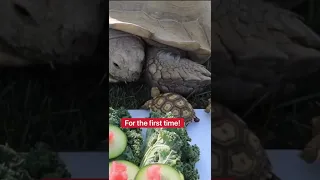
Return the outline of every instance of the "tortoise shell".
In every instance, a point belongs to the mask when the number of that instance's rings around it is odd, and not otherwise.
[[[157,112],[167,113],[171,112],[175,117],[179,117],[184,118],[186,126],[187,125],[197,119],[198,119],[195,115],[194,109],[193,108],[191,104],[182,96],[178,94],[172,93],[163,93],[165,94],[160,94],[155,97],[151,100],[150,101],[149,107],[152,111]]]
[[[212,119],[212,171],[213,177],[225,178],[232,177],[238,180],[265,180],[275,178],[271,172],[272,167],[267,155],[258,138],[253,132],[249,130],[246,124],[236,115],[228,109],[219,104],[213,103],[212,106],[212,111],[211,113]]]

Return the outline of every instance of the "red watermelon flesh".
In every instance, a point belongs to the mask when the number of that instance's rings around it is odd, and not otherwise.
[[[127,169],[126,165],[123,164],[115,161],[113,161],[112,164],[111,171],[109,175],[109,179],[112,180],[128,180]]]
[[[150,180],[161,180],[160,167],[159,165],[152,165],[152,166],[148,168],[147,173],[147,179]]]
[[[113,143],[115,136],[113,132],[109,132],[109,145]]]

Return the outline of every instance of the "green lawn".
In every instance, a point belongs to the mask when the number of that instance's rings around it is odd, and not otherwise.
[[[143,83],[132,83],[128,84],[114,84],[109,87],[109,103],[111,107],[117,108],[122,106],[128,109],[139,109],[147,100],[151,99],[150,88],[149,86]],[[187,98],[194,108],[198,108],[198,109],[207,107],[208,101],[208,100],[211,96],[211,92],[210,87],[208,87],[202,92],[197,94],[191,95],[191,96]]]
[[[129,109],[138,109],[146,101],[150,98],[150,88],[146,85],[142,83],[122,84],[111,85],[109,89],[106,75],[107,69],[101,67],[101,65],[92,65],[92,67],[86,65],[84,68],[80,66],[75,68],[59,67],[54,71],[48,66],[24,69],[4,69],[0,70],[0,111],[1,115],[0,126],[0,144],[7,143],[14,148],[21,150],[29,149],[29,145],[41,140],[47,142],[55,149],[69,151],[95,150],[101,141],[105,139],[108,125],[108,115],[107,113],[109,105],[115,108],[123,106]],[[209,88],[202,93],[194,95],[188,98],[195,108],[203,108],[208,104],[207,99],[211,96]]]
[[[58,67],[55,71],[50,69],[49,66],[26,69],[6,69],[0,70],[0,111],[1,115],[0,126],[0,143],[8,143],[19,150],[27,150],[29,145],[39,141],[45,141],[57,150],[70,151],[79,151],[96,150],[102,140],[106,138],[108,119],[107,111],[109,105],[115,108],[123,106],[129,109],[137,109],[146,101],[150,99],[150,88],[144,83],[115,84],[108,86],[106,75],[107,70],[100,65],[84,66],[86,67]],[[243,118],[252,130],[257,133],[265,147],[272,148],[302,148],[310,140],[311,132],[309,122],[313,116],[319,115],[318,97],[313,97],[303,101],[299,100],[284,107],[280,107],[278,103],[259,104]],[[208,98],[212,95],[209,87],[203,92],[187,98],[195,108],[206,108]],[[241,116],[250,109],[250,105],[243,105],[243,110],[231,109]]]
[[[67,68],[60,68],[56,71],[53,71],[48,67],[25,69],[9,69],[1,70],[0,75],[1,79],[0,84],[0,110],[1,114],[0,127],[0,143],[8,142],[14,148],[21,150],[29,149],[29,145],[41,140],[46,142],[58,150],[94,150],[101,140],[105,140],[108,127],[108,118],[107,114],[108,108],[108,92],[107,82],[101,83],[105,72],[102,68],[93,72],[90,68],[96,69],[98,67],[79,68],[75,69]]]

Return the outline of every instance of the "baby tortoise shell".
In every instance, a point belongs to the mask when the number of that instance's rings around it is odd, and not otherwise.
[[[259,139],[253,132],[249,130],[246,124],[235,114],[228,109],[217,103],[212,103],[211,107],[212,127],[212,154],[212,172],[213,178],[236,178],[236,180],[280,180],[272,172],[272,166],[264,149],[261,145]]]
[[[196,117],[195,112],[191,104],[182,96],[178,94],[174,93],[165,93],[161,94],[159,89],[157,87],[153,87],[151,90],[151,95],[153,99],[147,101],[142,107],[144,109],[149,109],[155,112],[167,113],[171,112],[175,117],[184,118],[185,124],[187,125],[194,121],[199,123],[200,119]]]

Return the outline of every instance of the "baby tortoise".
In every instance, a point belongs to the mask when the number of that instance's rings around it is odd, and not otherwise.
[[[281,180],[272,173],[272,166],[267,155],[258,138],[248,127],[245,122],[227,108],[214,102],[211,106],[212,128],[211,135],[212,147],[212,172],[213,178],[235,178],[238,180]]]
[[[312,163],[316,161],[316,160],[320,160],[320,116],[319,116],[312,118],[312,122],[311,120],[312,126],[312,131],[313,137],[309,143],[306,146],[301,153],[300,156],[304,161],[308,163]]]
[[[152,99],[147,101],[141,108],[144,109],[149,109],[155,112],[166,113],[167,113],[171,112],[175,117],[179,117],[184,118],[186,126],[192,122],[198,122],[201,120],[200,119],[196,117],[195,112],[191,104],[182,96],[178,94],[174,93],[165,93],[161,94],[160,90],[156,87],[151,88],[151,93]]]

